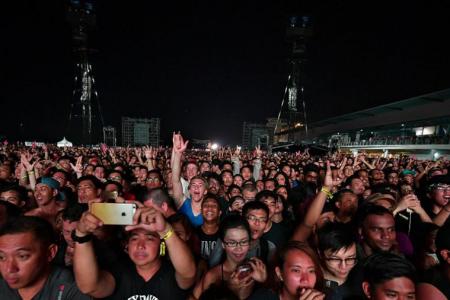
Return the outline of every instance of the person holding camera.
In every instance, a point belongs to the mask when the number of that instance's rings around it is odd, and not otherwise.
[[[95,230],[103,225],[100,219],[88,211],[84,213],[72,235],[75,245],[73,267],[77,284],[81,291],[96,298],[125,299],[145,298],[154,299],[186,299],[187,290],[194,284],[196,269],[194,260],[189,248],[174,232],[173,228],[165,219],[161,211],[156,207],[139,207],[133,217],[133,224],[125,227],[127,233],[126,250],[129,259],[112,266],[111,270],[101,270],[95,256],[92,240],[92,234]],[[161,258],[167,252],[169,259]]]
[[[259,259],[255,257],[246,260],[247,254],[250,248],[251,235],[250,234],[250,228],[247,221],[242,216],[233,214],[226,217],[222,222],[220,228],[220,239],[225,252],[225,258],[223,262],[209,270],[197,284],[194,289],[190,299],[199,299],[203,292],[212,286],[217,285],[227,286],[236,295],[241,299],[246,299],[252,292],[256,283],[265,283],[267,276],[266,265]]]

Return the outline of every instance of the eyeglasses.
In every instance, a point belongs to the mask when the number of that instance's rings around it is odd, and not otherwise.
[[[249,240],[243,240],[238,242],[238,241],[231,240],[229,241],[224,241],[224,243],[227,247],[234,248],[239,247],[237,246],[244,247],[249,245]]]
[[[330,262],[330,263],[335,265],[339,265],[343,264],[351,266],[355,265],[357,261],[357,258],[355,257],[343,258],[345,259],[334,257],[326,257],[325,259]]]
[[[160,179],[158,178],[147,178],[147,182],[160,182]]]
[[[446,185],[438,184],[435,189],[439,191],[450,191],[450,186],[448,185]]]
[[[250,222],[254,222],[254,223],[258,222],[265,223],[267,222],[267,218],[262,217],[260,218],[257,217],[252,215],[248,215],[250,216],[247,216],[247,220]]]
[[[120,181],[123,179],[119,176],[111,176],[113,177],[108,177],[108,180],[116,181]]]

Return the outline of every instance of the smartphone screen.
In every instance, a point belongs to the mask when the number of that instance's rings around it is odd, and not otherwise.
[[[136,210],[136,205],[131,203],[92,203],[91,208],[91,213],[101,220],[105,225],[133,225],[133,216]]]

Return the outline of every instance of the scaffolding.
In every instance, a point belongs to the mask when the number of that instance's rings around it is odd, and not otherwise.
[[[122,146],[140,146],[144,145],[159,146],[160,144],[160,118],[138,118],[122,117]]]
[[[75,61],[74,84],[70,111],[66,134],[77,144],[89,145],[98,143],[101,137],[101,131],[104,123],[92,67],[89,57],[95,50],[88,46],[88,38],[89,32],[95,29],[96,23],[96,16],[93,1],[77,1],[71,0],[67,8],[67,20],[70,24],[72,29],[72,44]]]
[[[274,136],[286,136],[281,139],[290,142],[295,142],[294,133],[304,129],[306,137],[308,132],[307,120],[306,103],[304,88],[304,66],[307,60],[306,55],[306,46],[308,38],[312,35],[312,30],[309,17],[304,16],[300,18],[291,17],[289,25],[286,32],[287,39],[291,46],[291,54],[289,60],[290,73],[288,77],[284,92],[280,109],[274,131]]]

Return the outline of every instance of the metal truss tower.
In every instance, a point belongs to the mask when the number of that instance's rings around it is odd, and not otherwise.
[[[86,145],[98,143],[101,137],[102,129],[104,124],[102,114],[91,63],[88,56],[95,51],[88,46],[88,34],[95,29],[96,23],[96,18],[93,0],[70,0],[67,10],[67,19],[72,28],[73,53],[75,58],[75,69],[74,82],[67,135],[77,144],[82,144]]]
[[[291,51],[289,59],[290,73],[288,77],[283,97],[274,132],[274,135],[279,137],[278,141],[294,142],[294,134],[303,129],[306,137],[308,133],[306,105],[306,101],[304,93],[304,67],[307,60],[306,54],[306,47],[308,38],[312,36],[312,29],[309,17],[304,16],[300,18],[291,16],[289,25],[286,31],[287,39],[291,47]],[[280,136],[285,136],[285,138],[280,138]]]

